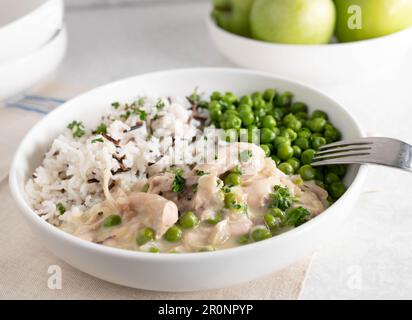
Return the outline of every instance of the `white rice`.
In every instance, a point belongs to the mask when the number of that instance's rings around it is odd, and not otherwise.
[[[107,125],[107,132],[108,138],[92,132],[97,128],[85,128],[86,133],[80,138],[74,138],[71,130],[67,128],[54,140],[41,165],[35,171],[32,178],[26,183],[26,192],[30,202],[35,211],[46,220],[57,225],[63,220],[67,220],[73,215],[77,215],[105,199],[103,188],[104,174],[110,171],[110,183],[116,186],[112,189],[128,192],[138,185],[145,182],[150,173],[147,168],[155,162],[154,168],[162,172],[176,162],[173,154],[184,154],[184,163],[188,165],[199,162],[200,154],[196,154],[196,149],[204,149],[205,140],[200,129],[200,123],[192,118],[191,104],[183,97],[142,97],[134,103],[140,111],[146,112],[147,116],[146,121],[141,121],[140,114],[132,114],[126,119],[120,117],[131,107],[124,104],[112,109],[110,113],[103,116],[101,121]],[[123,165],[129,171],[113,174],[121,168],[121,164],[113,157],[114,153],[118,159],[122,158]],[[57,206],[60,202],[66,210],[62,215]],[[139,128],[129,131],[137,123],[142,124]],[[110,137],[119,141],[118,145],[110,141]],[[95,139],[104,140],[99,141],[92,143]],[[150,128],[146,124],[151,123]],[[79,121],[83,119],[72,119]]]

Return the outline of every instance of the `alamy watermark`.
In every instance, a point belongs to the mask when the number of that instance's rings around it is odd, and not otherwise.
[[[50,265],[47,270],[47,271],[49,275],[47,283],[48,288],[51,290],[61,290],[62,288],[62,271],[60,266],[56,265]]]
[[[358,5],[352,5],[348,7],[348,14],[350,15],[347,22],[347,25],[350,30],[358,30],[362,29],[362,8]]]

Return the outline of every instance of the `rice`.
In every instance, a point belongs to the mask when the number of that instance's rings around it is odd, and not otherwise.
[[[152,174],[164,171],[174,164],[186,167],[198,162],[203,155],[195,150],[204,150],[207,139],[201,129],[202,123],[193,118],[192,104],[186,97],[163,97],[143,96],[132,102],[124,104],[114,103],[110,112],[102,116],[102,125],[97,128],[83,128],[80,118],[54,140],[41,165],[35,171],[32,178],[26,184],[27,196],[34,210],[44,219],[56,225],[87,210],[105,199],[104,184],[111,189],[121,192],[127,193],[142,185]]]

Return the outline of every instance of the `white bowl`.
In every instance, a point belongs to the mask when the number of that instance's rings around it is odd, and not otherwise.
[[[48,77],[59,65],[63,59],[66,51],[67,43],[67,36],[65,28],[63,28],[45,45],[36,51],[27,56],[22,57],[15,60],[10,60],[0,64],[0,101],[24,91],[37,84]]]
[[[98,88],[71,100],[46,116],[28,133],[21,143],[15,155],[9,177],[11,192],[21,211],[31,228],[49,249],[56,255],[73,266],[89,274],[108,281],[127,286],[138,288],[163,291],[187,291],[208,289],[229,286],[259,277],[284,267],[295,261],[304,257],[311,253],[330,237],[334,230],[350,213],[360,192],[361,184],[365,176],[366,167],[352,166],[348,172],[345,182],[349,187],[346,193],[334,204],[318,217],[291,231],[268,240],[236,248],[206,253],[164,254],[156,254],[132,251],[108,247],[85,241],[64,232],[44,221],[31,208],[25,197],[24,184],[41,161],[45,152],[70,119],[84,120],[85,125],[96,125],[103,111],[109,110],[111,101],[125,101],[136,98],[137,94],[148,93],[167,95],[187,95],[197,86],[202,91],[210,93],[214,90],[230,90],[237,94],[243,94],[271,87],[294,92],[297,100],[305,101],[311,106],[322,109],[329,113],[332,120],[342,131],[344,138],[355,138],[363,136],[362,131],[357,123],[347,111],[333,100],[316,90],[309,87],[264,73],[235,69],[205,69],[174,70],[141,75],[123,80]]]
[[[0,63],[13,59],[28,55],[37,50],[50,40],[57,31],[62,27],[63,21],[63,13],[64,9],[63,0],[26,0],[22,1],[10,0],[2,0],[0,6]]]
[[[333,84],[339,84],[356,80],[372,79],[396,68],[405,58],[412,46],[412,27],[390,35],[368,40],[344,43],[334,43],[322,45],[298,45],[270,43],[239,36],[224,30],[216,25],[212,18],[208,17],[207,22],[209,33],[215,45],[221,53],[234,63],[242,67],[269,72],[285,77],[314,85]]]

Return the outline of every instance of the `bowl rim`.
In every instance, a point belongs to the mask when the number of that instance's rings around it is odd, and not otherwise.
[[[274,48],[279,47],[285,48],[287,47],[299,49],[313,49],[330,48],[349,47],[354,46],[379,43],[388,39],[397,37],[401,36],[405,33],[412,32],[412,25],[408,27],[390,34],[378,37],[355,41],[345,42],[341,42],[322,44],[298,44],[276,43],[268,42],[251,38],[233,33],[226,30],[217,25],[209,13],[206,18],[206,22],[210,30],[223,34],[227,37],[231,37],[240,41],[248,41],[254,44],[264,46],[268,48]]]
[[[81,239],[58,228],[49,223],[36,214],[27,201],[24,196],[24,189],[20,190],[18,176],[20,158],[24,159],[23,154],[23,147],[30,143],[31,137],[34,131],[46,123],[50,115],[69,108],[71,102],[93,93],[100,90],[104,90],[133,80],[137,78],[151,76],[161,76],[165,74],[176,74],[188,72],[204,72],[227,73],[249,75],[267,77],[289,84],[297,85],[309,90],[314,91],[323,99],[333,101],[336,107],[340,108],[351,120],[356,129],[359,136],[365,136],[364,132],[356,119],[343,107],[336,101],[321,91],[301,82],[284,78],[271,73],[258,71],[234,68],[218,68],[201,67],[197,68],[190,68],[174,69],[145,73],[125,78],[100,86],[74,97],[55,109],[39,121],[29,130],[21,141],[14,155],[9,173],[9,187],[12,195],[22,215],[44,233],[48,233],[64,242],[70,242],[73,246],[87,250],[93,251],[97,254],[110,255],[121,258],[135,259],[149,261],[172,261],[176,262],[209,259],[248,253],[259,248],[263,249],[271,246],[274,242],[296,237],[303,233],[308,231],[314,226],[319,224],[328,217],[336,204],[341,203],[353,193],[355,186],[361,185],[366,175],[367,166],[359,166],[358,170],[352,182],[345,193],[337,202],[327,209],[321,214],[304,224],[291,230],[266,240],[252,243],[244,246],[240,246],[211,252],[199,252],[172,254],[165,253],[155,254],[147,252],[135,251],[101,245]]]

